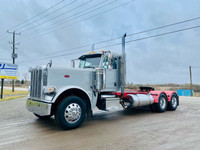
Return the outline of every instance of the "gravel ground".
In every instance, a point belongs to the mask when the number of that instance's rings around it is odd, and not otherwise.
[[[110,111],[106,112],[96,110],[92,119],[86,119],[82,126],[77,129],[64,131],[55,125],[54,117],[48,120],[39,120],[31,113],[26,110],[25,103],[26,98],[22,98],[10,101],[0,102],[0,149],[5,150],[36,150],[40,149],[55,150],[70,150],[81,149],[86,150],[90,149],[101,150],[115,149],[124,150],[128,150],[132,149],[137,150],[146,150],[144,149],[153,150],[190,150],[188,149],[196,150],[200,150],[200,98],[180,97],[180,105],[176,111],[168,111],[164,113],[152,113],[149,109],[144,109],[129,111],[123,111],[118,103],[119,102],[109,102],[108,106]]]

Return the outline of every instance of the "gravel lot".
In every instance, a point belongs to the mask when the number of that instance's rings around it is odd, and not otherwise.
[[[57,150],[76,149],[80,150],[81,149],[85,150],[90,149],[101,150],[116,149],[131,150],[129,149],[142,150],[146,149],[151,150],[190,150],[188,149],[196,150],[200,150],[200,98],[180,97],[180,105],[176,111],[168,111],[164,113],[152,113],[149,109],[144,109],[129,111],[123,111],[118,103],[119,102],[109,102],[109,112],[98,111],[96,110],[92,119],[86,119],[82,126],[77,129],[65,131],[56,126],[54,118],[47,120],[39,120],[31,113],[26,110],[25,105],[25,98],[2,102],[0,102],[0,149],[5,150],[36,150],[40,149]]]

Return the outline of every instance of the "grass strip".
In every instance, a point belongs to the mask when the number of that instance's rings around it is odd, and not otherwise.
[[[27,94],[30,92],[26,91],[15,90],[13,93],[11,89],[3,89],[3,95],[14,95]],[[1,89],[1,88],[0,87],[0,89]]]
[[[20,96],[13,96],[3,98],[5,97],[2,98],[4,99],[0,99],[0,102],[5,101],[11,100],[24,97],[27,97],[29,95],[22,95]]]

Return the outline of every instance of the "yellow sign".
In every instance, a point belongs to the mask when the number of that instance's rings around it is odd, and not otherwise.
[[[0,79],[18,79],[18,77],[16,76],[0,76]]]

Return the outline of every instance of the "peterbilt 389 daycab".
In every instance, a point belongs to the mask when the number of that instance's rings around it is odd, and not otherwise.
[[[148,87],[141,87],[140,90],[125,90],[126,65],[125,48],[125,35],[122,38],[122,54],[116,54],[109,51],[104,51],[100,53],[95,53],[84,55],[79,58],[79,67],[75,68],[75,60],[72,61],[72,68],[58,67],[51,67],[51,63],[46,66],[43,66],[30,69],[31,77],[30,94],[27,100],[27,109],[35,114],[38,118],[48,118],[54,115],[58,125],[65,129],[69,129],[76,128],[81,125],[84,120],[85,116],[92,117],[93,108],[97,106],[101,110],[106,110],[106,99],[117,98],[119,99],[119,103],[126,109],[144,106],[149,106],[152,111],[157,112],[164,112],[167,110],[175,110],[179,104],[179,98],[176,92],[172,91],[156,91],[152,88]]]

